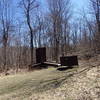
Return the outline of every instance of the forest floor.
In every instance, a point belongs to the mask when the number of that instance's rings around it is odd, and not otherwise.
[[[100,100],[100,67],[99,65],[95,65],[94,63],[90,65],[88,60],[87,64],[84,60],[84,62],[80,62],[80,64],[77,68],[77,65],[75,68],[66,70],[67,71],[59,71],[55,68],[49,68],[47,69],[30,72],[27,72],[14,75],[5,76],[1,76],[0,79],[0,100]]]

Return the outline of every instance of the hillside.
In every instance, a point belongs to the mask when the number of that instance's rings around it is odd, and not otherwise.
[[[80,67],[80,66],[73,69],[65,70],[67,71],[59,71],[54,68],[51,68],[38,71],[29,72],[22,74],[13,75],[5,76],[0,77],[0,100],[99,100],[100,96],[100,66],[94,67]]]

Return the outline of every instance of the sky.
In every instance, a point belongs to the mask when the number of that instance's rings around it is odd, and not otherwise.
[[[83,7],[84,6],[86,6],[88,4],[88,0],[71,0],[74,6],[74,7],[79,9]],[[44,3],[48,0],[39,0],[43,5],[44,7],[46,3]],[[16,3],[20,0],[14,0],[15,4]]]
[[[88,4],[88,0],[71,0],[72,4],[73,4],[74,8],[79,9],[83,8],[81,7],[86,7]],[[43,5],[47,4],[45,2],[48,0],[38,0],[43,3],[41,4],[45,4]]]
[[[75,13],[76,11],[76,14],[84,8],[87,8],[88,4],[88,0],[71,0],[74,10]],[[42,4],[41,8],[44,10],[42,11],[46,11],[47,7],[47,3],[45,2],[48,0],[40,0],[38,1]],[[20,14],[21,10],[20,11],[18,7],[16,12],[18,17],[18,14],[20,16],[19,12]],[[14,0],[15,7],[17,4],[17,3],[21,0]]]
[[[77,9],[79,9],[88,5],[88,0],[72,0],[72,2]]]
[[[89,5],[89,0],[72,0],[72,4],[74,9],[74,15],[76,16],[80,16],[78,15],[82,14],[83,9],[87,9],[84,11],[87,12]]]

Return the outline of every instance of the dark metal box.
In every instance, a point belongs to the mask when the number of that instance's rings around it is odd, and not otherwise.
[[[65,57],[60,57],[60,62],[62,66],[71,66],[78,65],[78,57],[76,56],[63,56]]]
[[[37,48],[36,51],[36,63],[41,63],[46,62],[46,48],[44,47],[40,48]]]

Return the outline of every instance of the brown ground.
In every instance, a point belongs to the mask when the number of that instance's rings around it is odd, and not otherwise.
[[[3,76],[3,74],[0,78],[0,100],[100,100],[100,68],[99,55],[98,57],[90,59],[90,60],[79,61],[79,67],[73,68],[75,69],[71,69],[61,72],[57,71],[55,68],[51,68],[37,71],[29,72],[24,71],[23,73],[13,75]]]

